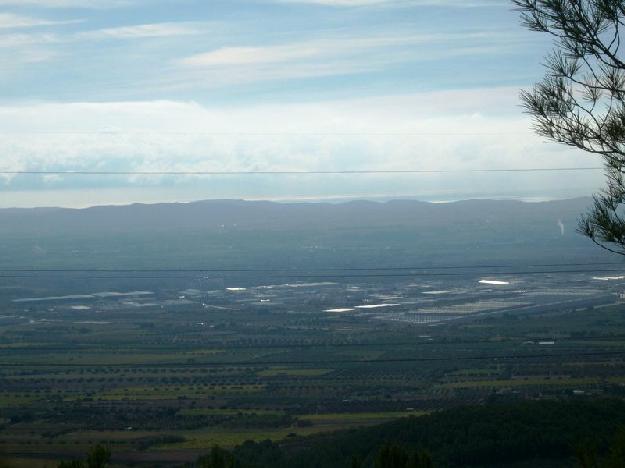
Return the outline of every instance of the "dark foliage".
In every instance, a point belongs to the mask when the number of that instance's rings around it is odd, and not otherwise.
[[[208,455],[203,456],[198,459],[196,466],[199,468],[239,468],[241,465],[231,453],[219,447],[215,446]]]
[[[287,445],[281,447],[270,442],[256,443],[249,442],[235,449],[233,455],[241,468],[337,468],[358,467],[392,468],[399,467],[422,468],[450,466],[502,466],[519,462],[525,466],[536,466],[537,460],[548,460],[568,466],[575,465],[575,457],[585,456],[591,462],[620,459],[624,445],[612,444],[612,449],[608,450],[615,433],[625,425],[625,402],[614,400],[589,402],[581,401],[562,402],[542,401],[452,409],[422,417],[412,417],[375,427],[316,437],[305,447],[294,448]],[[595,447],[589,452],[586,447]]]
[[[621,428],[613,439],[608,451],[604,457],[598,456],[596,447],[590,443],[586,443],[578,447],[576,454],[580,468],[625,468],[625,429]]]
[[[237,447],[234,451],[235,456],[245,468],[260,468],[278,466],[282,466],[285,462],[286,457],[280,447],[270,441],[256,442],[248,441]]]
[[[625,220],[622,209],[625,202],[625,189],[623,177],[625,170],[625,60],[621,52],[621,32],[625,19],[625,0],[512,0],[521,12],[525,24],[529,29],[550,34],[556,39],[556,49],[546,61],[546,76],[532,91],[521,93],[526,111],[534,117],[536,132],[552,140],[600,156],[606,165],[607,188],[595,198],[593,208],[581,219],[579,230],[603,248],[625,256]]]
[[[137,440],[137,449],[142,450],[146,450],[154,446],[169,444],[181,443],[187,440],[184,437],[176,435],[163,435],[159,436],[145,437]]]
[[[85,465],[82,461],[78,460],[74,460],[72,461],[63,461],[58,464],[58,468],[83,468],[86,466]]]
[[[111,458],[111,450],[101,445],[98,445],[93,447],[87,455],[85,462],[79,460],[69,461],[63,461],[59,463],[58,468],[104,468],[108,466]]]
[[[433,468],[432,459],[428,452],[418,450],[411,453],[401,446],[389,443],[383,446],[378,453],[375,459],[374,468]]]

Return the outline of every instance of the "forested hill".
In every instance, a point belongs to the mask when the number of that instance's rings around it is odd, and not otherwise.
[[[506,466],[525,467],[566,467],[577,466],[575,459],[576,451],[596,448],[600,459],[613,441],[619,430],[625,427],[625,402],[612,400],[561,402],[541,401],[452,409],[421,417],[413,417],[375,427],[320,437],[306,444],[306,448],[294,449],[292,445],[280,448],[270,443],[247,443],[235,449],[234,453],[242,468],[349,468],[354,460],[360,460],[363,467],[372,467],[381,447],[390,442],[407,450],[425,450],[431,454],[434,467],[502,467]]]

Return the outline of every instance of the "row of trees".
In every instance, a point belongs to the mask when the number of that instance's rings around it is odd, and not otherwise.
[[[431,457],[428,452],[419,450],[415,451],[410,451],[401,446],[396,444],[388,443],[381,448],[375,458],[374,464],[374,468],[433,468],[433,463]],[[197,468],[246,468],[232,453],[216,446],[211,451],[208,455],[203,456],[199,458],[196,464]],[[351,465],[352,468],[364,468],[364,462],[357,457],[353,457]]]
[[[58,468],[105,468],[109,465],[111,457],[111,453],[110,449],[101,445],[97,445],[89,451],[85,460],[61,461],[58,466]]]
[[[580,468],[625,468],[625,429],[621,429],[617,433],[607,451],[603,456],[599,456],[597,447],[591,443],[578,444],[575,454]],[[410,450],[399,444],[386,442],[379,450],[373,460],[373,468],[433,468],[434,464],[429,452],[422,450]],[[200,457],[195,464],[195,468],[247,468],[251,466],[242,461],[233,453],[218,446],[214,446],[208,454]],[[58,468],[105,468],[110,464],[111,454],[109,449],[101,445],[97,445],[88,454],[85,460],[63,461],[59,463]],[[261,461],[257,466],[265,468],[274,468],[284,464],[277,459]],[[371,466],[371,462],[367,464],[357,456],[352,456],[351,468],[363,468],[367,466]],[[265,447],[270,446],[275,450],[280,450],[274,445],[265,441]]]

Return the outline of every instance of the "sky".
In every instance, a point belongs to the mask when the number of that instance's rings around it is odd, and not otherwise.
[[[0,207],[57,206],[82,207],[97,204],[186,201],[214,198],[301,200],[381,199],[407,197],[436,201],[481,197],[537,200],[590,195],[602,186],[602,171],[506,173],[476,173],[481,170],[601,166],[592,156],[548,142],[532,133],[531,120],[520,107],[519,93],[541,78],[543,59],[552,46],[547,37],[524,30],[510,3],[506,0],[0,0],[0,172]],[[26,171],[226,172],[249,171],[454,171],[434,174],[162,175],[18,175],[5,172]]]

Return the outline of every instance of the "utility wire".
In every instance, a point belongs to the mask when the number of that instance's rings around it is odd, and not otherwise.
[[[435,169],[429,170],[425,169],[387,170],[318,170],[286,171],[94,171],[72,170],[26,170],[18,171],[0,170],[0,174],[7,175],[68,175],[73,176],[96,175],[108,175],[112,176],[121,175],[188,176],[192,175],[235,176],[262,175],[357,175],[380,174],[443,174],[466,173],[534,173],[567,172],[600,171],[603,167],[555,167],[551,168],[504,168],[482,169]]]
[[[88,135],[99,136],[108,135],[112,136],[141,135],[149,136],[160,135],[203,136],[504,136],[508,135],[523,136],[532,136],[532,133],[514,132],[361,132],[343,132],[315,131],[307,132],[303,131],[297,132],[253,132],[199,131],[194,132],[190,131],[114,131],[105,131],[39,131],[15,132],[1,131],[0,135]]]
[[[441,277],[464,277],[469,275],[469,272],[457,273],[424,272],[394,273],[352,274],[308,274],[302,273],[294,274],[286,272],[281,274],[272,274],[262,276],[266,278],[314,279],[337,279],[380,278]],[[625,273],[625,267],[620,269],[586,269],[564,270],[524,271],[506,271],[502,272],[498,271],[492,273],[501,276],[531,276],[555,274],[600,273]],[[81,279],[164,279],[187,278],[197,278],[197,273],[205,273],[202,271],[194,271],[195,275],[189,274],[190,272],[181,271],[186,274],[151,276],[136,276],[138,275],[126,276],[113,275],[105,276],[81,276]],[[19,279],[38,278],[48,276],[57,276],[52,273],[63,273],[63,271],[57,271],[55,272],[40,272],[43,274],[0,274],[0,278],[9,279]],[[64,273],[82,273],[79,271],[70,271]],[[219,278],[219,275],[205,278]],[[32,273],[39,273],[33,269]],[[163,269],[163,273],[168,272]],[[112,271],[109,273],[116,273]]]
[[[238,349],[305,349],[328,348],[346,348],[363,347],[367,348],[380,347],[423,347],[485,345],[523,345],[528,341],[528,337],[514,337],[504,341],[496,341],[491,339],[473,340],[441,340],[437,337],[438,341],[432,340],[411,341],[353,342],[316,342],[284,343],[280,344],[272,343],[228,343],[210,342],[205,344],[202,349],[213,346],[219,348],[226,346],[229,350]],[[42,351],[51,352],[68,350],[67,345],[49,346],[41,346],[34,344],[32,345],[12,346],[8,348],[0,348],[0,354],[7,352],[12,353],[17,353],[25,351]],[[558,344],[565,343],[568,347],[578,342],[612,342],[625,339],[623,335],[615,336],[592,336],[569,338],[561,338],[557,340]],[[147,346],[141,345],[141,350],[176,351],[192,351],[197,350],[198,346],[167,346],[163,345]],[[73,342],[71,350],[76,351],[92,349],[93,343],[88,342],[80,343]],[[119,346],[124,349],[124,342]]]
[[[102,273],[110,273],[176,272],[226,272],[244,273],[251,272],[283,272],[292,273],[336,271],[410,271],[417,270],[421,271],[434,270],[494,269],[513,268],[551,268],[605,266],[620,266],[625,268],[625,262],[585,262],[583,263],[565,263],[501,265],[455,265],[433,266],[379,266],[369,267],[365,266],[349,267],[305,268],[241,268],[233,267],[211,268],[167,268],[163,267],[145,268],[100,268],[96,267],[74,268],[32,268],[26,267],[0,268],[0,272],[23,273],[35,272]]]
[[[483,355],[436,357],[402,358],[368,359],[334,359],[330,361],[324,360],[294,360],[221,362],[175,363],[151,363],[133,364],[69,363],[65,364],[55,363],[22,363],[0,362],[1,367],[41,367],[67,368],[80,367],[110,367],[115,368],[140,367],[145,368],[156,367],[160,368],[165,367],[235,367],[244,366],[249,367],[275,365],[281,365],[364,364],[432,362],[475,361],[485,361],[537,359],[560,358],[611,357],[625,356],[625,351],[602,351],[598,352],[537,353],[527,354]]]

